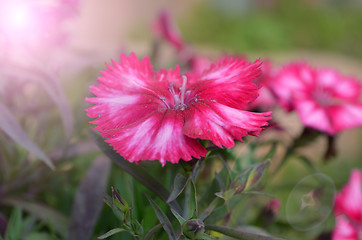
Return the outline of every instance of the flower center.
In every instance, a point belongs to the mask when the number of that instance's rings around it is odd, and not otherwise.
[[[176,88],[174,84],[175,83],[170,83],[168,89],[171,95],[171,98],[161,97],[160,98],[160,99],[165,105],[168,109],[181,110],[181,111],[185,110],[188,106],[189,105],[194,102],[197,102],[200,97],[199,95],[191,96],[191,92],[190,90],[186,90],[187,81],[187,77],[184,75],[182,75],[182,85],[180,88]]]
[[[329,90],[322,87],[318,87],[313,93],[313,98],[317,101],[320,106],[326,107],[330,105],[334,102],[332,94]]]
[[[180,86],[179,92],[175,91],[173,82],[170,84],[169,88],[168,88],[170,92],[174,99],[174,107],[172,107],[176,110],[185,110],[187,106],[185,103],[185,96],[189,94],[189,92],[186,92],[187,77],[184,75],[182,75],[183,82],[181,88]]]

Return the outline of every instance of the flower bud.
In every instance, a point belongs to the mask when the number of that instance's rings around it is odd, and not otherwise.
[[[204,233],[205,231],[205,226],[203,222],[199,219],[191,219],[187,221],[186,221],[183,226],[183,234],[188,238],[193,240],[196,239],[200,239]]]

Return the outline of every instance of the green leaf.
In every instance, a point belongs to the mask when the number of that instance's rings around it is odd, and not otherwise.
[[[34,233],[27,234],[27,236],[23,239],[26,240],[43,240],[56,239],[58,239],[53,237],[50,234],[42,232],[32,232]]]
[[[97,221],[100,212],[103,205],[103,197],[110,169],[110,162],[107,158],[100,156],[94,160],[88,171],[79,186],[76,194],[74,203],[72,209],[69,228],[68,239],[71,240],[86,239],[90,239],[92,235],[94,227]]]
[[[197,216],[198,211],[197,198],[196,191],[196,187],[193,181],[194,180],[190,180],[186,187],[184,203],[184,211],[183,216],[185,219],[189,219],[195,216]]]
[[[34,216],[50,225],[56,232],[63,236],[63,238],[66,238],[68,224],[68,220],[64,215],[57,211],[45,205],[25,201],[20,199],[10,198],[6,198],[1,200],[1,202],[5,204],[19,207],[26,211],[30,213]]]
[[[231,189],[235,190],[235,194],[239,194],[240,193],[248,190],[254,187],[258,182],[261,178],[265,170],[267,165],[270,161],[269,159],[261,163],[253,165],[241,172],[235,179],[231,185]]]
[[[209,216],[218,205],[223,202],[220,198],[215,198],[209,205],[202,213],[202,214],[197,218],[203,221]]]
[[[280,238],[269,236],[260,235],[248,232],[237,230],[237,229],[224,226],[212,225],[207,225],[204,227],[208,230],[210,230],[218,232],[230,237],[232,237],[236,239],[247,240],[282,240],[284,239]]]
[[[201,238],[201,239],[206,240],[214,240],[217,239],[213,237],[208,235],[205,233],[204,233]]]
[[[13,240],[20,239],[20,237],[22,226],[22,212],[20,208],[15,208],[12,212],[12,213],[7,226],[8,226],[5,233],[5,240]]]
[[[113,235],[118,233],[128,231],[122,228],[116,228],[114,229],[113,229],[102,235],[97,238],[98,239],[104,239],[109,237]]]
[[[174,230],[170,221],[166,215],[158,205],[147,195],[146,196],[155,212],[157,217],[159,220],[162,225],[163,223],[163,227],[167,234],[170,240],[175,240],[177,239]]]
[[[160,223],[158,224],[151,229],[149,230],[144,239],[145,240],[149,240],[163,227],[165,223]]]
[[[124,170],[127,172],[146,187],[156,194],[162,200],[167,203],[168,198],[170,195],[169,191],[151,175],[150,175],[148,171],[142,167],[126,160],[115,151],[107,144],[104,141],[101,136],[100,136],[94,132],[90,132],[91,135],[100,149],[105,153],[108,158],[109,158]],[[179,205],[176,201],[172,201],[167,204],[176,211],[181,214],[182,211]]]
[[[0,103],[0,110],[1,114],[0,123],[0,129],[4,131],[8,136],[32,154],[41,160],[46,164],[52,169],[54,169],[54,165],[51,161],[37,145],[31,140],[17,120],[6,106]]]
[[[173,188],[170,194],[170,195],[167,200],[167,203],[174,201],[182,192],[187,184],[189,180],[189,178],[187,178],[180,174],[177,174],[174,180]]]
[[[186,221],[187,220],[182,217],[182,216],[172,209],[171,210],[171,211],[176,218],[179,222],[182,226]]]

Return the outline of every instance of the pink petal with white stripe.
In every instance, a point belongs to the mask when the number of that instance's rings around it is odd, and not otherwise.
[[[241,141],[243,137],[249,134],[256,135],[260,132],[262,127],[267,125],[267,120],[272,119],[268,116],[272,112],[262,113],[256,113],[235,109],[215,102],[199,101],[189,106],[185,111],[185,124],[182,132],[189,137],[211,140],[216,146],[230,148],[234,146],[234,139]]]
[[[106,140],[110,145],[114,147],[118,153],[131,162],[138,162],[146,160],[159,160],[162,165],[165,165],[166,161],[177,163],[180,158],[186,161],[191,160],[192,157],[199,158],[206,155],[207,151],[194,139],[185,136],[182,132],[182,128],[184,120],[183,113],[175,110],[167,110],[163,112],[155,112],[144,120],[140,121],[126,127],[115,130],[115,136]]]
[[[258,88],[253,81],[257,77],[261,74],[260,66],[261,62],[258,60],[253,63],[249,63],[243,59],[234,58],[230,57],[231,58],[223,58],[213,65],[200,76],[202,77],[191,80],[191,84],[188,89],[193,93],[199,95],[203,99],[212,100],[230,107],[241,109],[245,108],[246,104],[254,100],[258,95]]]

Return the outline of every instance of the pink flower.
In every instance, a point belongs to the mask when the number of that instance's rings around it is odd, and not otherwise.
[[[134,53],[128,57],[122,54],[120,58],[120,63],[113,61],[113,66],[107,65],[108,67],[98,79],[99,85],[90,87],[91,91],[96,97],[87,98],[86,101],[96,104],[87,109],[88,116],[96,119],[90,122],[99,126],[95,127],[112,147],[127,160],[138,163],[145,160],[159,160],[163,166],[168,161],[176,164],[181,159],[186,161],[206,155],[207,151],[197,139],[209,140],[219,147],[230,148],[234,146],[234,139],[241,141],[243,136],[249,135],[257,135],[267,123],[271,112],[263,113],[255,113],[242,110],[246,104],[256,98],[258,89],[252,81],[260,74],[260,61],[251,63],[235,58],[223,58],[198,77],[192,74],[180,75],[178,66],[174,69],[154,71],[148,57],[146,57],[140,62]]]
[[[362,86],[355,78],[342,76],[334,70],[325,68],[315,69],[304,63],[293,63],[281,69],[272,80],[272,88],[282,106],[288,111],[295,110],[298,112],[300,118],[304,125],[327,133],[330,135],[334,135],[340,131],[362,125],[362,104],[359,98],[361,94]]]
[[[333,240],[358,240],[362,239],[362,170],[353,170],[348,183],[336,197],[335,202],[334,214],[338,217],[336,218],[337,222],[333,234]]]
[[[156,32],[163,38],[173,45],[178,51],[182,50],[185,45],[182,38],[180,33],[179,30],[176,25],[170,17],[169,13],[166,11],[162,11],[159,16],[159,17],[155,23],[154,27]]]
[[[264,61],[263,62],[262,69],[262,73],[255,81],[256,84],[261,87],[259,91],[259,97],[254,101],[249,104],[248,109],[252,109],[267,110],[272,109],[277,103],[277,102],[276,98],[271,89],[271,85],[273,77],[275,73],[274,69],[272,67],[270,60],[266,60]]]

